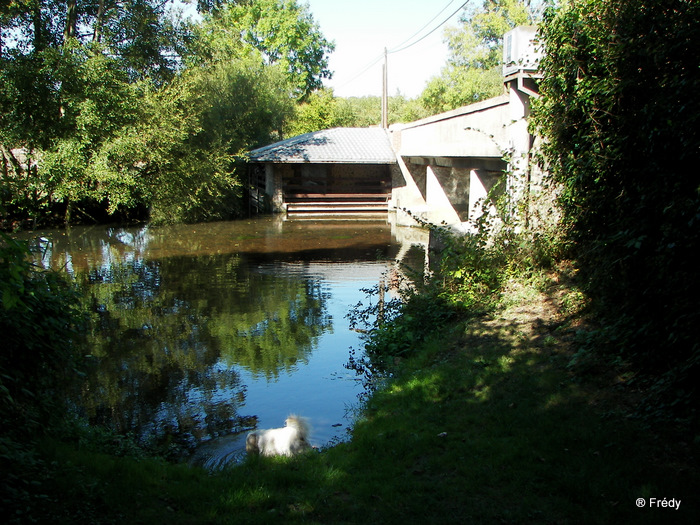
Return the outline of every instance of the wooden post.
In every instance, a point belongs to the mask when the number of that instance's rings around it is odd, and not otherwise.
[[[385,47],[384,52],[384,59],[382,85],[382,128],[387,129],[388,127],[388,84],[387,61],[387,50]]]

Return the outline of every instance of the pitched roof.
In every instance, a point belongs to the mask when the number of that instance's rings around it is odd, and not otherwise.
[[[396,155],[391,145],[387,131],[381,128],[334,128],[300,135],[248,152],[250,159],[255,162],[292,163],[345,163],[368,164],[387,164],[396,162]]]

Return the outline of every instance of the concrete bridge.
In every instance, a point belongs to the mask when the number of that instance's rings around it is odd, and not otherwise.
[[[464,232],[473,229],[484,208],[479,204],[492,198],[500,192],[508,192],[516,201],[526,195],[534,179],[540,175],[533,170],[530,155],[535,141],[527,129],[531,97],[537,97],[537,65],[539,57],[534,47],[535,27],[518,27],[504,36],[504,93],[500,96],[414,122],[394,125],[387,130],[376,128],[341,128],[302,135],[251,152],[251,184],[256,207],[264,204],[273,210],[293,214],[344,213],[382,213],[395,212],[397,224],[415,224],[415,217],[434,223],[445,223]]]

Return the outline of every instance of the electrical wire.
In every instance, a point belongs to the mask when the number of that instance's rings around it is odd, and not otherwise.
[[[384,53],[381,53],[371,62],[361,70],[359,71],[353,76],[342,84],[336,87],[336,89],[343,87],[353,82],[382,60],[384,59]]]
[[[455,0],[450,0],[441,10],[422,27],[412,35],[396,46],[394,48],[399,48],[410,41],[417,36],[446,10],[449,6],[453,4]]]
[[[420,29],[393,49],[387,52],[387,54],[394,54],[405,50],[415,45],[433,33],[469,3],[469,0],[463,3],[452,13],[429,32],[414,42],[403,47],[404,44],[417,36],[427,27],[455,1],[450,0],[435,16]],[[363,68],[350,78],[335,88],[341,88],[355,81],[384,58],[384,53],[381,53]]]
[[[429,32],[421,37],[421,38],[406,46],[388,51],[389,54],[393,54],[398,53],[407,49],[415,45],[423,40],[433,33],[439,28],[443,25],[458,12],[466,6],[470,2],[468,0],[461,5],[445,19],[439,24],[435,27]],[[433,20],[452,3],[451,1],[440,13],[433,18]],[[426,26],[413,35],[415,36],[421,32],[425,27]],[[410,37],[409,40],[414,37]]]

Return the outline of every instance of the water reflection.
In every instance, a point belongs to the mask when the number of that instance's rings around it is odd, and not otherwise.
[[[232,435],[257,424],[263,427],[279,426],[289,412],[299,412],[313,420],[317,446],[337,439],[349,422],[342,419],[361,387],[344,367],[349,347],[358,345],[357,334],[349,330],[344,317],[349,307],[364,297],[360,289],[376,285],[397,255],[421,262],[424,252],[407,248],[422,241],[400,244],[389,223],[352,221],[285,222],[271,217],[252,221],[154,228],[75,228],[69,231],[44,232],[34,236],[34,248],[43,266],[67,269],[83,292],[94,321],[89,336],[90,370],[76,403],[91,422],[107,425],[119,432],[131,434],[145,444],[172,443],[189,450],[206,441],[208,449],[219,450],[219,460],[237,455],[239,440]]]

